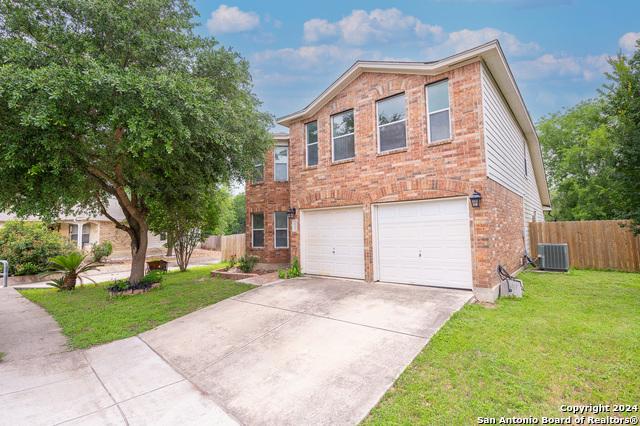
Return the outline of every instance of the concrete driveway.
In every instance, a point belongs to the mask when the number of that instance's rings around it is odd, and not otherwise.
[[[310,277],[305,277],[262,287],[227,300],[144,333],[139,337],[181,374],[240,422],[249,425],[352,425],[362,420],[438,329],[472,297],[472,292],[390,284],[369,284],[359,281]]]
[[[21,296],[12,288],[0,289],[0,349],[8,353],[0,364],[0,424],[191,425],[353,425],[362,420],[437,330],[472,297],[472,292],[388,284],[368,284],[359,281],[305,277],[261,287],[200,310],[137,336],[84,350],[65,352],[65,340],[55,322],[43,309]]]

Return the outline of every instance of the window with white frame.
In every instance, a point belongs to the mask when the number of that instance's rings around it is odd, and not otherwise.
[[[264,167],[263,163],[256,159],[255,164],[255,168],[254,172],[253,179],[252,179],[254,183],[263,182],[264,180]]]
[[[287,212],[275,212],[274,215],[275,216],[274,220],[275,226],[274,225],[275,233],[275,248],[288,248],[288,219]]]
[[[274,181],[288,181],[288,147],[284,146],[276,146],[274,150]]]
[[[77,244],[78,240],[78,233],[79,227],[78,225],[70,224],[69,227],[70,240]],[[88,244],[90,240],[90,224],[84,224],[82,231],[82,244]]]
[[[406,147],[406,119],[405,98],[405,94],[400,94],[377,102],[378,138],[378,146],[379,152],[390,151]]]
[[[448,80],[447,80],[427,86],[428,127],[429,141],[431,143],[447,140],[451,138],[449,98],[449,89]]]
[[[332,129],[333,161],[337,161],[355,158],[354,133],[354,111],[351,110],[332,116]]]
[[[314,166],[318,164],[318,138],[317,131],[318,133],[317,121],[306,123],[306,155],[307,167]]]
[[[257,248],[264,248],[264,213],[252,213],[252,247]]]

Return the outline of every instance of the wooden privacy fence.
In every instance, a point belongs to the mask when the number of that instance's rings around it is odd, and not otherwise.
[[[537,258],[537,243],[564,243],[568,244],[569,263],[570,267],[585,269],[611,269],[627,271],[640,271],[640,236],[634,237],[628,228],[618,225],[627,221],[610,220],[604,221],[548,222],[530,222],[531,245],[533,258]]]
[[[235,235],[221,236],[221,259],[224,261],[229,260],[232,255],[237,255],[235,256],[240,257],[245,254],[246,248],[245,244],[246,238],[246,234],[233,234]]]
[[[209,237],[202,243],[200,248],[210,250],[221,250],[221,236],[219,235],[213,235]]]

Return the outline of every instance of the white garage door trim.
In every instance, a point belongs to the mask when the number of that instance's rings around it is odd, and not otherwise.
[[[455,288],[472,289],[472,272],[471,229],[469,217],[469,203],[467,197],[449,197],[436,199],[374,204],[372,208],[374,275],[374,280],[379,281]],[[415,219],[424,226],[413,228],[406,232],[411,232],[407,239],[406,252],[401,255],[396,249],[397,260],[393,262],[388,260],[394,258],[388,253],[381,262],[382,249],[388,250],[394,247],[381,247],[381,240],[385,238],[381,234],[402,236],[400,222],[395,222],[396,219],[382,219],[388,223],[381,223],[380,209],[412,205],[417,208],[421,203],[426,208],[426,212],[435,214],[431,219],[422,220]],[[416,262],[421,255],[420,262],[425,262],[430,256],[447,255],[456,256],[456,260],[448,264],[444,262],[432,263],[433,267],[428,277],[418,271],[429,270],[429,264],[423,263],[421,267],[416,268],[415,274],[412,278],[408,269],[398,269],[398,273],[390,272],[395,265],[399,268],[408,266],[403,265],[403,261],[413,255],[416,250]],[[444,243],[440,249],[435,248],[426,240],[425,248],[412,247],[416,244],[423,244],[416,241],[412,244],[409,239],[423,231],[427,233],[440,231],[444,232],[445,228],[451,228],[447,231],[455,231],[456,237],[452,239],[450,244]],[[406,223],[413,223],[414,219],[407,215]],[[400,210],[395,209],[399,215]],[[404,277],[399,275],[406,273]]]
[[[305,209],[300,212],[300,245],[301,255],[300,264],[304,273],[350,278],[364,279],[364,218],[362,205],[331,208]],[[324,216],[323,221],[330,224],[335,220],[347,219],[343,227],[336,229],[324,229],[327,234],[327,242],[315,240],[314,254],[311,254],[312,234],[323,228],[318,228],[321,215]],[[340,256],[346,261],[339,263]],[[336,238],[339,238],[336,245]]]

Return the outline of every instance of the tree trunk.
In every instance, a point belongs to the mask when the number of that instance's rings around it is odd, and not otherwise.
[[[173,245],[174,243],[173,238],[171,235],[167,234],[167,251],[166,256],[169,257],[173,255]]]
[[[130,275],[130,280],[132,283],[136,283],[142,279],[144,275],[146,260],[146,255],[148,243],[148,237],[146,220],[144,221],[140,221],[137,225],[139,226],[131,226],[133,233],[131,240],[131,247],[132,259]]]
[[[65,279],[62,290],[72,290],[74,289],[76,284],[77,274],[69,273],[68,273],[65,278]]]

